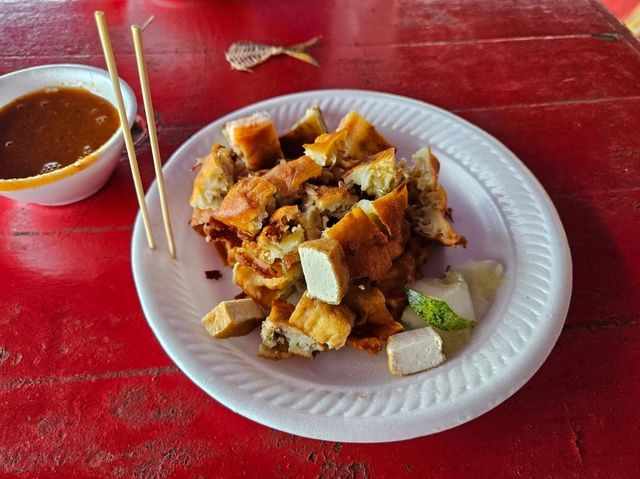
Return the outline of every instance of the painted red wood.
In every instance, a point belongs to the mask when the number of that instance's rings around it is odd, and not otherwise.
[[[640,45],[597,0],[491,1],[326,1],[314,3],[273,1],[192,2],[153,0],[136,2],[0,2],[0,73],[43,63],[75,62],[104,66],[91,13],[98,7],[106,11],[122,76],[139,92],[128,26],[155,13],[156,19],[145,33],[154,102],[160,122],[160,143],[165,159],[195,131],[217,117],[249,103],[280,94],[316,88],[348,87],[373,89],[411,96],[451,109],[501,139],[532,170],[553,198],[567,231],[574,261],[574,293],[565,328],[548,360],[530,382],[502,405],[466,425],[432,436],[393,444],[359,445],[314,441],[271,430],[238,416],[201,392],[169,361],[146,324],[133,285],[129,256],[131,227],[137,208],[127,163],[123,159],[106,188],[85,201],[64,207],[48,208],[0,200],[0,477],[289,477],[354,478],[391,477],[478,478],[511,477],[637,477],[640,473],[640,420],[638,416],[640,341],[640,258],[635,254],[640,230]],[[319,69],[285,58],[274,59],[248,75],[229,70],[222,53],[233,40],[248,39],[286,44],[321,33],[324,42],[313,51],[323,65]],[[153,177],[148,143],[138,147],[143,179],[147,186]]]

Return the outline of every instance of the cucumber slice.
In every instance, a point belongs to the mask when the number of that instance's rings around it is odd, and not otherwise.
[[[472,327],[475,325],[475,321],[471,319],[467,319],[454,312],[447,302],[441,299],[436,299],[414,289],[407,287],[406,292],[409,303],[413,310],[429,324],[437,327],[446,331],[454,331]],[[466,292],[468,298],[468,289]],[[470,297],[468,301],[470,304]]]

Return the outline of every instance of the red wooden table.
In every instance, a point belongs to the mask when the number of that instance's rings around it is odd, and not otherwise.
[[[409,96],[449,109],[485,129],[506,144],[534,172],[552,197],[567,231],[574,264],[574,292],[567,320],[557,345],[538,373],[518,393],[490,412],[454,430],[399,443],[364,445],[323,442],[300,438],[264,427],[233,413],[200,391],[169,360],[147,326],[134,288],[130,264],[130,239],[137,206],[127,162],[122,161],[107,186],[89,199],[70,206],[51,208],[0,200],[0,475],[27,477],[344,477],[640,477],[640,372],[640,260],[636,250],[640,228],[640,44],[601,4],[591,0],[528,0],[508,2],[482,0],[289,2],[235,1],[196,3],[152,0],[139,2],[10,2],[0,4],[0,74],[39,64],[71,62],[105,67],[92,15],[97,7],[106,11],[121,75],[139,92],[129,26],[153,14],[157,17],[144,36],[164,158],[203,125],[241,106],[280,94],[318,88],[366,88]],[[323,66],[319,69],[287,58],[276,58],[249,74],[231,71],[222,54],[231,41],[246,39],[277,44],[295,43],[320,34],[324,41],[313,52]],[[146,186],[153,179],[149,145],[142,144],[138,153]]]

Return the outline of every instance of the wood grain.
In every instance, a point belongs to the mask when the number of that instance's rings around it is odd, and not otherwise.
[[[157,16],[145,33],[149,74],[159,126],[160,148],[164,159],[203,125],[241,106],[280,94],[317,88],[364,88],[410,96],[450,109],[497,137],[527,165],[551,195],[566,228],[574,263],[574,293],[566,324],[551,355],[535,376],[506,402],[472,422],[432,436],[391,444],[355,445],[308,440],[265,428],[233,413],[197,389],[165,355],[146,323],[133,284],[130,263],[131,227],[137,208],[128,166],[122,160],[108,184],[93,197],[71,206],[48,208],[0,199],[0,466],[2,477],[275,477],[364,478],[383,477],[486,478],[504,477],[635,478],[640,474],[640,424],[636,405],[640,392],[640,260],[636,253],[640,222],[640,44],[597,0],[486,1],[482,0],[319,1],[315,3],[275,1],[196,2],[151,1],[3,2],[0,6],[0,74],[38,64],[72,62],[104,66],[92,18],[95,8],[106,10],[120,73],[139,93],[128,25]],[[319,69],[284,57],[271,60],[249,75],[231,71],[222,56],[230,42],[245,39],[285,45],[321,34],[324,42],[312,51],[322,64]],[[137,148],[143,181],[147,187],[153,178],[149,146],[145,141]]]

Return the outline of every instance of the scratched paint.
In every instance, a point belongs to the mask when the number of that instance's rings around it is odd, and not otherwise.
[[[305,477],[330,478],[425,477],[634,477],[640,468],[637,404],[640,378],[632,366],[640,362],[640,258],[635,254],[640,222],[639,174],[640,136],[634,134],[640,119],[640,45],[594,0],[493,1],[326,1],[315,5],[277,0],[265,10],[263,2],[243,1],[243,15],[238,15],[237,2],[99,2],[107,12],[121,75],[139,92],[128,27],[153,12],[157,18],[145,34],[154,104],[160,118],[160,146],[165,160],[189,136],[210,121],[248,103],[284,93],[315,88],[367,88],[412,96],[459,112],[511,147],[548,189],[566,227],[574,259],[574,298],[563,333],[547,362],[524,388],[495,410],[463,426],[435,435],[394,444],[355,445],[305,439],[257,425],[225,408],[196,388],[165,355],[145,322],[133,285],[129,259],[131,227],[137,208],[127,164],[121,161],[106,187],[88,200],[62,208],[46,208],[0,200],[0,463],[0,475],[28,477]],[[92,17],[96,2],[8,2],[0,9],[0,36],[7,39],[0,54],[0,73],[39,64],[72,61],[104,67]],[[314,51],[323,66],[318,69],[279,57],[246,77],[229,70],[221,53],[242,34],[255,41],[288,45],[311,35],[323,35],[323,43]],[[144,185],[153,179],[149,148],[145,141],[138,148]]]

